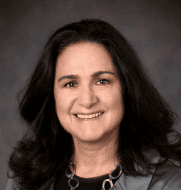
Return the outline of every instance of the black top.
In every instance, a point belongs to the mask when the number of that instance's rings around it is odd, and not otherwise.
[[[101,190],[102,188],[103,181],[106,179],[109,179],[109,174],[104,175],[94,178],[84,178],[77,176],[74,173],[74,178],[79,180],[79,186],[75,189],[78,190]],[[67,177],[65,173],[62,177],[55,182],[54,190],[71,190],[71,188],[68,183],[68,182],[70,178]],[[106,182],[105,185],[105,189],[107,190],[111,187],[109,182]],[[74,188],[77,183],[75,180],[74,180],[71,180],[70,183]],[[118,176],[117,174],[118,174],[120,170],[119,166],[118,169],[114,170],[116,171],[113,173],[117,175],[112,175],[114,176]],[[117,180],[121,177],[121,174],[118,178],[114,179],[113,180],[112,178],[113,186]]]

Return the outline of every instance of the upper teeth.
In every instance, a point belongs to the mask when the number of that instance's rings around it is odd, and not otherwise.
[[[93,118],[98,116],[102,114],[102,112],[100,112],[95,114],[89,115],[77,115],[77,117],[84,118]]]

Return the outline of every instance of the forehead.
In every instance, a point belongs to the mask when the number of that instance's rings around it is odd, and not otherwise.
[[[81,69],[85,68],[90,69],[92,68],[97,69],[99,70],[104,68],[107,69],[113,69],[114,71],[114,65],[112,60],[111,55],[107,49],[101,44],[92,42],[82,42],[80,43],[74,44],[70,44],[70,45],[64,48],[64,49],[58,57],[57,62],[57,67],[61,67],[63,70],[70,67],[74,69]]]

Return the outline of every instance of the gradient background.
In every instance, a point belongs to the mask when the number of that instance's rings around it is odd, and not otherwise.
[[[7,159],[12,151],[11,147],[21,138],[27,128],[20,120],[18,113],[16,95],[23,86],[30,75],[36,63],[39,54],[49,36],[59,27],[71,22],[77,21],[83,18],[99,18],[108,22],[118,29],[133,45],[152,78],[155,86],[168,102],[176,113],[181,117],[181,84],[180,86],[181,77],[181,1],[177,0],[98,0],[57,0],[45,1],[39,0],[35,1],[21,0],[1,0],[0,7],[0,181],[0,189],[5,189],[7,181],[6,175],[7,169]],[[181,120],[174,126],[176,130],[181,133]]]

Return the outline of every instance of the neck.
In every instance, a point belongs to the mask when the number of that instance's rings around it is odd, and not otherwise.
[[[105,173],[109,173],[110,171],[115,169],[116,164],[120,164],[121,161],[117,154],[118,144],[118,138],[116,138],[115,134],[112,134],[106,141],[89,145],[80,143],[79,141],[74,138],[75,151],[74,154],[72,161],[76,168],[76,176],[78,172],[80,176],[89,173],[89,175],[94,175],[99,173],[100,175],[100,172]]]

